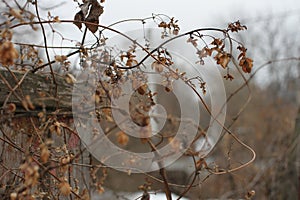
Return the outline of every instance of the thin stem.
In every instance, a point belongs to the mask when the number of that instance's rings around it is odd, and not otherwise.
[[[52,67],[52,63],[50,62],[50,58],[48,50],[47,39],[45,30],[39,14],[38,3],[38,1],[36,0],[35,3],[35,8],[38,20],[39,25],[40,24],[42,31],[44,43],[45,49],[47,60],[49,64],[49,66],[51,73],[52,79],[55,86],[55,92],[54,97],[57,98],[58,94],[58,87],[55,77],[54,72]],[[58,101],[56,104],[57,108],[59,107]]]

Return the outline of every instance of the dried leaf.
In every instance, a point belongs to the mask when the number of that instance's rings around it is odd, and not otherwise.
[[[58,185],[59,190],[62,195],[66,196],[70,195],[71,191],[71,187],[69,183],[66,181],[61,181],[63,182],[59,183],[59,187]]]
[[[168,141],[171,146],[175,151],[176,149],[176,151],[181,149],[181,145],[182,145],[180,141],[178,139],[171,137],[167,139],[169,140]]]
[[[55,16],[53,19],[53,21],[58,22],[60,22],[59,16]]]
[[[74,84],[76,82],[76,78],[71,74],[68,73],[68,75],[67,73],[65,79],[68,84]]]
[[[247,57],[243,57],[240,61],[239,64],[242,68],[242,70],[246,73],[250,73],[252,69],[253,65],[253,60]]]
[[[87,24],[86,22],[86,27],[93,33],[95,33],[98,29],[99,20],[97,19],[86,19],[87,22],[94,23],[92,24]]]
[[[5,40],[3,39],[7,40],[11,41],[13,34],[12,30],[8,29],[5,29],[0,31],[1,35],[0,35],[3,40]]]
[[[124,131],[119,131],[117,134],[117,141],[119,144],[124,146],[128,144],[129,139],[128,135],[123,132]]]
[[[4,109],[6,113],[14,113],[16,110],[16,105],[14,103],[10,103],[6,105]]]
[[[224,53],[218,53],[214,58],[217,62],[217,64],[221,65],[223,68],[226,68],[230,60],[230,54]]]
[[[148,87],[147,84],[143,84],[142,86],[138,87],[137,91],[138,91],[139,94],[144,95],[147,91]]]
[[[113,87],[112,94],[115,99],[117,99],[121,96],[122,92],[122,91],[121,87],[115,87],[114,89]]]
[[[88,19],[89,17],[92,18],[96,18],[98,19],[100,15],[104,12],[103,7],[99,4],[97,0],[92,0],[91,2],[92,8],[91,6],[91,10],[89,14]]]
[[[247,49],[243,46],[238,46],[237,48],[240,52],[241,50],[241,52],[238,57],[238,59],[242,59],[241,58],[246,56],[246,53]]]
[[[22,106],[23,106],[25,110],[30,110],[28,109],[33,110],[35,109],[35,106],[33,104],[29,95],[26,95],[24,99],[22,101]]]
[[[95,24],[86,24],[87,28],[93,33],[95,33],[98,29],[99,19],[100,15],[104,12],[103,7],[99,4],[97,0],[92,0],[90,4],[91,6],[91,7],[85,21],[90,22]]]
[[[11,8],[9,12],[10,14],[11,15],[16,18],[20,20],[22,20],[23,16],[22,18],[22,11],[18,9],[15,9]]]
[[[99,4],[97,0],[91,0],[89,1],[83,1],[83,4],[79,6],[81,10],[74,16],[74,20],[75,20],[74,24],[80,29],[82,28],[82,23],[77,21],[83,21],[88,22],[90,23],[85,23],[86,27],[93,33],[94,33],[98,30],[99,20],[100,15],[104,12],[103,7]]]
[[[167,26],[168,26],[166,22],[162,21],[158,26],[158,27],[163,28],[167,28]]]
[[[178,35],[179,33],[179,29],[174,29],[172,33],[174,34],[172,35]]]
[[[165,87],[165,91],[168,92],[169,92],[173,91],[173,87],[172,83],[168,82],[168,83]]]
[[[162,72],[164,67],[160,62],[156,61],[154,61],[151,66],[151,68],[155,70],[156,72],[161,73]]]
[[[197,43],[198,39],[192,37],[188,37],[190,38],[186,41],[189,43],[192,43],[193,46],[196,47],[199,45]]]
[[[40,178],[39,171],[39,166],[34,163],[30,157],[27,162],[23,163],[20,167],[20,169],[24,175],[24,184],[27,186],[34,186],[38,184],[39,182],[39,176]]]
[[[61,165],[60,170],[63,174],[64,173],[69,169],[68,163],[69,164],[71,160],[71,157],[68,155],[66,156],[64,156],[60,158],[60,163]]]
[[[15,192],[14,192],[10,194],[10,200],[17,200],[18,194]]]
[[[81,31],[82,25],[83,24],[79,21],[84,21],[84,16],[82,11],[79,11],[74,17],[74,22],[73,22]]]
[[[228,26],[228,30],[230,30],[232,32],[237,32],[243,30],[247,30],[247,27],[245,25],[241,25],[239,21],[235,21],[237,22],[230,23]]]
[[[148,192],[146,191],[145,190],[142,196],[141,200],[150,200],[150,196]]]
[[[90,198],[89,191],[87,189],[83,189],[82,193],[80,195],[81,199],[84,200],[90,200]]]
[[[208,166],[206,162],[203,158],[201,158],[196,162],[196,166],[198,170],[201,170],[203,167],[204,169],[208,168]]]
[[[106,191],[105,190],[102,186],[98,186],[97,190],[98,194],[102,194]]]
[[[221,46],[223,43],[223,41],[221,39],[217,38],[216,39],[215,38],[211,44],[216,46],[217,47]]]
[[[61,134],[61,124],[60,123],[56,121],[56,122],[53,123],[49,128],[49,129],[52,134],[56,133],[59,137]]]
[[[227,80],[229,79],[231,81],[235,78],[230,74],[229,73],[223,77]]]
[[[61,62],[63,62],[67,60],[67,56],[63,55],[56,55],[54,56],[55,60],[55,61],[63,63]]]
[[[245,196],[245,199],[247,200],[251,200],[255,195],[256,191],[255,193],[255,190],[251,190],[250,192],[249,190]]]
[[[41,153],[40,158],[42,163],[46,163],[48,160],[50,156],[50,152],[47,146],[48,145],[42,144],[40,145],[41,151]]]
[[[5,42],[0,41],[0,63],[5,66],[13,65],[14,63],[14,59],[18,58],[19,55],[18,52],[14,47],[11,41],[3,41]],[[10,38],[12,37],[10,36],[5,36]]]

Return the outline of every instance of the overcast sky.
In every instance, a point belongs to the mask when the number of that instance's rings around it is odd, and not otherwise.
[[[151,16],[152,13],[160,13],[172,16],[179,20],[181,27],[185,30],[207,26],[216,26],[236,20],[251,19],[260,16],[266,16],[270,14],[274,14],[291,12],[293,13],[297,12],[300,13],[300,0],[246,0],[248,1],[240,0],[188,0],[184,1],[176,0],[126,0],[106,0],[104,4],[103,4],[105,11],[101,18],[101,22],[105,25],[124,19],[133,18],[141,18]],[[60,8],[51,11],[51,13],[59,15],[62,18],[72,18],[76,12],[75,8],[78,7],[72,0],[60,0],[66,4]],[[53,1],[41,1],[40,5],[47,7],[53,6]],[[54,2],[58,4],[59,0]]]
[[[115,0],[106,0],[105,5],[105,13],[102,17],[102,21],[104,24],[123,19],[128,18],[145,17],[151,15],[151,13],[163,13],[175,17],[180,20],[181,27],[184,29],[191,29],[206,26],[219,25],[221,19],[224,22],[240,19],[252,18],[258,15],[264,15],[293,11],[297,10],[300,11],[300,0],[250,0],[246,1],[242,0],[188,0],[184,1],[180,0],[129,0],[125,1]]]
[[[182,32],[197,28],[210,27],[214,27],[225,28],[229,22],[233,22],[237,20],[241,20],[242,24],[246,24],[249,30],[249,34],[255,28],[261,29],[253,22],[260,22],[271,16],[273,20],[275,16],[277,19],[287,16],[292,16],[293,22],[288,21],[285,20],[285,26],[279,30],[284,34],[291,32],[295,32],[296,28],[295,23],[300,23],[300,0],[245,0],[187,0],[185,1],[175,0],[107,0],[102,4],[104,7],[104,12],[100,19],[100,23],[104,25],[108,25],[121,20],[132,18],[143,18],[151,16],[152,13],[159,14],[165,14],[179,20],[178,24],[181,28]],[[52,15],[56,16],[56,15],[60,16],[60,19],[72,19],[79,8],[77,4],[72,0],[58,0],[56,1],[40,1],[40,6],[46,8],[50,8],[63,2],[63,5],[50,10]],[[71,28],[64,32],[65,36],[71,38],[78,39],[80,40],[82,33],[71,24],[67,24]],[[128,25],[116,28],[124,32],[136,29],[140,29],[142,25],[135,23],[127,23]],[[43,13],[47,15],[47,9],[45,9]],[[74,31],[68,31],[72,29]],[[293,29],[295,31],[289,31]]]

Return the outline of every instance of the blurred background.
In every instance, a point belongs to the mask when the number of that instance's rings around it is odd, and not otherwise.
[[[242,140],[254,148],[257,154],[257,158],[253,164],[237,172],[221,176],[211,176],[206,179],[199,179],[199,185],[193,189],[189,196],[193,199],[234,199],[244,197],[247,192],[254,190],[255,194],[254,199],[299,199],[299,147],[299,143],[300,89],[300,62],[292,58],[300,58],[300,2],[295,0],[240,1],[236,0],[220,1],[215,0],[207,1],[172,1],[168,0],[162,1],[155,0],[151,1],[140,1],[136,0],[120,1],[107,0],[105,4],[105,12],[102,17],[102,24],[108,24],[121,19],[146,17],[154,13],[165,13],[178,19],[182,32],[202,27],[226,27],[228,23],[238,20],[247,26],[248,30],[237,37],[244,43],[250,56],[254,60],[253,77],[249,83],[250,94],[248,88],[245,88],[232,98],[227,107],[227,124],[234,122],[232,129]],[[225,135],[211,155],[216,163],[222,163],[223,167],[248,160],[250,155],[240,146],[234,142],[232,138]],[[238,82],[242,83],[242,80],[236,79],[225,82],[228,96],[239,86]],[[251,99],[246,108],[236,121],[235,118],[240,109],[244,105],[249,94]],[[119,28],[130,29],[130,24],[126,27]],[[263,65],[271,61],[267,66]],[[298,126],[296,123],[298,117]]]

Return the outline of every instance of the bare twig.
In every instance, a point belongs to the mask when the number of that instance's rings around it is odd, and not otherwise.
[[[54,72],[52,67],[52,63],[50,62],[50,58],[48,50],[47,39],[45,30],[39,14],[38,3],[38,1],[35,1],[35,8],[38,20],[41,27],[43,36],[45,49],[47,60],[48,60],[49,66],[51,73],[53,82],[55,86],[55,92],[54,97],[57,97],[58,93],[58,87],[55,77]],[[58,105],[59,107],[58,101],[56,105],[58,109]]]

